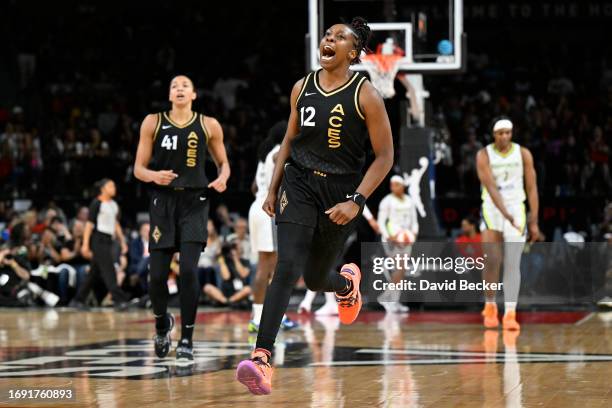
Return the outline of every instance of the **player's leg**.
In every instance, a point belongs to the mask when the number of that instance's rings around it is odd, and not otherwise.
[[[485,257],[485,267],[483,273],[483,280],[488,283],[498,283],[502,258],[503,226],[504,218],[494,205],[483,204],[482,210],[483,220],[481,227],[482,246]],[[484,326],[488,328],[494,328],[499,325],[498,312],[496,302],[496,292],[488,289],[485,293],[485,306],[482,313]]]
[[[192,339],[200,292],[197,263],[207,241],[208,235],[207,228],[209,208],[209,202],[203,191],[186,191],[177,195],[176,216],[178,225],[176,238],[179,243],[180,255],[179,261],[180,275],[181,338],[176,350],[176,358],[193,361],[193,348]]]
[[[267,288],[257,342],[257,347],[271,351],[283,317],[289,302],[290,296],[295,284],[303,272],[307,259],[307,255],[310,251],[314,229],[307,226],[288,223],[282,223],[278,225],[279,247],[278,260],[271,283]]]
[[[252,284],[253,300],[251,321],[249,323],[248,331],[253,333],[257,332],[261,319],[262,310],[267,288],[272,274],[277,261],[277,256],[276,252],[266,252],[258,251],[258,262],[255,277]]]
[[[149,295],[155,319],[156,335],[153,337],[156,355],[161,358],[165,357],[169,353],[171,342],[170,333],[174,325],[174,317],[167,312],[168,297],[169,297],[167,282],[174,249],[152,249],[150,257],[150,268]]]
[[[379,296],[377,300],[384,308],[387,313],[403,313],[408,312],[409,308],[401,304],[401,291],[388,289]],[[405,255],[409,257],[411,255],[412,245],[399,243],[395,244],[388,242],[383,245],[388,258],[393,258],[397,255],[401,256]],[[386,276],[391,283],[399,283],[405,276],[405,270],[401,269],[394,270],[390,276]]]
[[[503,233],[504,242],[503,269],[504,309],[503,328],[509,330],[519,330],[520,326],[516,319],[516,308],[519,295],[521,280],[520,262],[526,239],[526,214],[524,204],[513,205],[508,207],[515,220],[523,227],[519,230],[506,221]]]
[[[266,291],[264,305],[255,349],[250,360],[244,360],[238,365],[236,377],[240,382],[247,386],[253,394],[267,394],[271,392],[271,377],[272,373],[270,363],[271,355],[278,332],[294,286],[303,271],[312,242],[314,228],[303,225],[283,222],[278,225],[278,260],[272,280]]]
[[[312,304],[314,300],[316,297],[317,292],[312,291],[307,289],[304,297],[300,303],[298,307],[298,313],[309,313],[311,312]]]
[[[270,275],[276,263],[276,254],[273,239],[266,232],[272,233],[272,220],[261,208],[261,202],[255,201],[251,206],[249,210],[249,233],[251,248],[252,251],[258,253],[258,261],[254,278],[251,284],[253,296],[252,312],[251,319],[248,326],[248,331],[252,333],[257,331],[261,318],[266,289],[270,280]],[[267,226],[269,231],[263,231]],[[262,213],[267,219],[262,218]],[[271,248],[265,248],[267,244]]]
[[[343,226],[335,224],[326,217],[321,217],[315,232],[304,272],[304,280],[308,289],[315,291],[335,292],[337,300],[341,323],[348,324],[352,323],[359,313],[361,306],[361,296],[359,290],[359,285],[361,277],[361,273],[357,265],[352,263],[343,265],[339,272],[334,268],[339,255],[343,253],[345,243],[355,227],[355,221]]]
[[[200,290],[197,273],[197,265],[202,249],[202,243],[196,242],[182,242],[180,246],[180,255],[179,262],[180,274],[179,276],[180,280],[179,284],[181,319],[181,338],[177,347],[176,358],[180,359],[193,360],[193,334]]]

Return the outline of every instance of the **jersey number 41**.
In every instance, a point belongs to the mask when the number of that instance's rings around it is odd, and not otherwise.
[[[177,146],[178,136],[176,135],[171,136],[167,135],[165,135],[161,142],[161,147],[165,148],[168,150],[177,150]]]

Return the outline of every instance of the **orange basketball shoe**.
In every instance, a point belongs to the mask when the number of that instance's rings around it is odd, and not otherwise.
[[[498,311],[496,303],[486,303],[484,308],[481,314],[484,318],[484,324],[485,328],[496,328],[499,326]]]
[[[516,319],[516,312],[514,311],[509,311],[504,314],[503,321],[502,320],[503,325],[503,329],[506,330],[516,331],[520,330],[520,326]]]
[[[252,394],[257,395],[266,395],[271,393],[271,382],[273,370],[269,362],[271,357],[270,353],[266,350],[262,349],[255,349],[251,355],[251,359],[241,361],[238,365],[236,372],[236,379],[247,387]]]
[[[350,293],[341,297],[337,293],[335,294],[338,307],[338,312],[341,323],[346,324],[352,324],[358,315],[362,306],[362,300],[359,285],[360,287],[361,273],[359,267],[353,263],[342,265],[340,274],[352,282],[353,287]]]

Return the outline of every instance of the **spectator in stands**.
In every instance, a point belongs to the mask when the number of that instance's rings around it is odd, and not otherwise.
[[[26,303],[18,298],[18,292],[25,287],[30,278],[30,264],[28,258],[28,251],[26,246],[27,238],[29,234],[27,225],[22,222],[13,226],[9,243],[5,243],[0,249],[0,306],[24,306]]]
[[[479,185],[479,181],[476,172],[476,154],[484,146],[477,139],[475,128],[469,128],[468,132],[467,141],[461,145],[460,152],[460,163],[458,168],[460,184],[460,189],[465,192],[472,192],[478,189]]]
[[[220,224],[219,229],[219,233],[221,237],[226,238],[230,234],[232,230],[234,225],[233,221],[230,216],[228,208],[225,204],[220,204],[216,210],[217,219]]]
[[[129,286],[132,288],[138,288],[142,294],[147,293],[147,285],[149,266],[149,259],[150,255],[149,248],[149,239],[150,225],[147,221],[140,224],[138,236],[130,242],[128,251],[129,257],[129,267],[128,271],[129,279]]]
[[[72,297],[79,289],[87,274],[88,262],[81,254],[81,250],[84,230],[84,223],[79,220],[75,220],[72,227],[71,236],[62,243],[60,254],[61,260],[64,265],[58,272],[60,304],[68,304]]]
[[[236,244],[240,258],[244,260],[249,260],[251,255],[250,239],[248,233],[248,223],[246,219],[240,216],[234,223],[234,232],[230,234],[226,237],[227,242],[234,243]]]
[[[583,175],[583,183],[585,190],[594,190],[599,193],[608,194],[612,191],[612,182],[610,177],[609,162],[609,148],[603,136],[603,131],[601,127],[597,126],[593,131],[592,139],[589,144],[588,154],[589,160],[584,168]]]
[[[463,218],[461,222],[461,233],[455,240],[457,249],[463,257],[474,259],[483,256],[483,253],[481,245],[481,237],[478,226],[478,219],[471,215],[470,215]]]
[[[219,236],[212,220],[209,219],[207,226],[208,235],[207,242],[205,249],[201,254],[198,263],[198,275],[200,286],[204,288],[208,283],[214,286],[218,286],[217,278],[218,272],[218,258],[221,253],[222,240]]]
[[[238,248],[234,243],[227,243],[223,245],[221,254],[218,258],[219,268],[219,287],[208,284],[205,285],[203,290],[209,297],[223,305],[234,305],[239,306],[239,303],[247,298],[251,293],[251,289],[248,285],[248,281],[250,274],[248,262],[240,259]]]
[[[84,224],[88,221],[89,217],[89,209],[87,206],[83,206],[79,208],[75,219],[79,221]]]

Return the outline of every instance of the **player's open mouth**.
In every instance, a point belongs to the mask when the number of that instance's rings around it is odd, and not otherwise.
[[[325,45],[321,51],[321,60],[325,61],[329,61],[333,59],[334,58],[336,53],[334,49],[330,46],[329,45]]]

